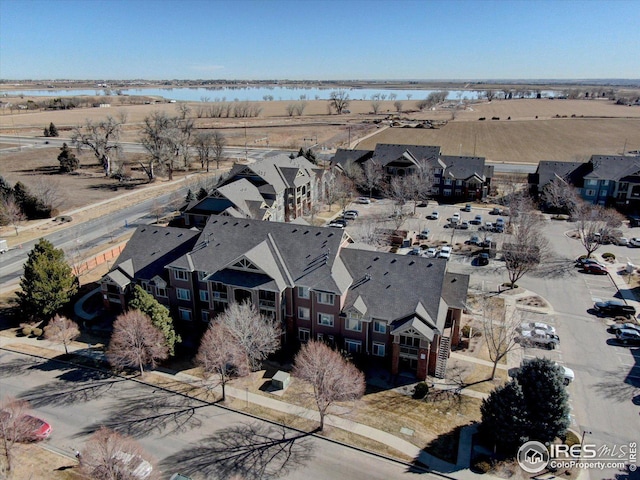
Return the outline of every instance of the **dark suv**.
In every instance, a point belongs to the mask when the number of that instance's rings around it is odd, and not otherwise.
[[[631,316],[635,316],[636,312],[635,306],[627,305],[624,301],[617,299],[612,300],[595,302],[594,308],[600,315],[613,317],[622,316],[626,318],[630,318]]]

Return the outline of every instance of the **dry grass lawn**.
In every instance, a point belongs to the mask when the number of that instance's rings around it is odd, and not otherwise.
[[[73,459],[54,453],[48,450],[41,444],[33,443],[35,444],[17,444],[13,453],[14,457],[12,464],[14,466],[10,472],[4,474],[0,469],[0,478],[8,480],[33,480],[37,479],[58,480],[78,480],[82,478],[73,467],[77,466],[77,461]]]

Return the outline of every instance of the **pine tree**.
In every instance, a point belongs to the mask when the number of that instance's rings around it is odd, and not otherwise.
[[[6,199],[13,193],[13,189],[10,183],[5,180],[4,177],[0,176],[0,200],[2,199]]]
[[[207,190],[203,187],[202,186],[196,195],[196,199],[199,200],[201,200],[207,197],[208,195],[208,194]]]
[[[518,383],[512,381],[493,390],[488,398],[483,401],[481,406],[482,422],[479,430],[488,438],[502,451],[506,453],[513,453],[521,445],[528,440],[528,423],[526,419],[525,401],[522,389]]]
[[[309,149],[304,153],[304,157],[309,161],[312,163],[317,165],[317,159],[315,153],[310,149]]]
[[[58,137],[59,135],[59,134],[55,125],[51,121],[49,128],[49,136],[54,137]]]
[[[297,157],[304,157],[305,155],[304,149],[301,147],[298,152]]]
[[[60,163],[60,171],[63,173],[67,173],[75,171],[79,168],[79,161],[73,152],[71,151],[66,143],[64,143],[60,150],[61,151],[57,158]]]
[[[78,289],[77,280],[64,257],[64,252],[60,249],[56,249],[51,242],[41,239],[29,254],[24,267],[24,273],[20,281],[21,291],[17,292],[18,305],[22,314],[30,319],[49,319],[65,305],[69,302]]]
[[[181,337],[175,331],[174,325],[168,309],[162,305],[151,295],[137,284],[134,289],[132,298],[128,303],[129,308],[135,310],[139,310],[150,318],[153,326],[160,330],[165,337],[170,356],[174,355],[175,344],[181,342]]]
[[[528,438],[542,442],[551,442],[557,437],[564,437],[570,424],[568,398],[568,394],[564,385],[562,369],[550,360],[545,358],[535,358],[530,360],[526,360],[513,379],[521,385],[526,404],[527,416],[529,424]]]

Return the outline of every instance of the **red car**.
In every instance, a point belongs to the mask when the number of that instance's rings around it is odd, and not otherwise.
[[[18,441],[38,441],[48,438],[52,430],[51,425],[39,418],[29,415],[22,415],[19,420],[20,425],[16,429],[16,431],[25,432],[29,432],[24,434],[20,433]],[[0,413],[1,416],[0,421],[6,421],[11,418],[11,414],[5,411]]]
[[[607,275],[608,273],[607,269],[603,266],[595,263],[588,263],[590,264],[585,264],[583,267],[584,272],[587,273],[594,274]]]

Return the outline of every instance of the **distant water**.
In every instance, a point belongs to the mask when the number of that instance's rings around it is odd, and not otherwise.
[[[257,101],[272,100],[277,101],[318,100],[328,100],[332,91],[338,90],[334,88],[267,87],[204,88],[203,87],[181,88],[145,88],[113,89],[110,96],[116,96],[116,90],[121,91],[123,95],[138,95],[155,96],[170,100],[197,102],[206,100],[211,101]],[[404,101],[425,99],[431,93],[439,90],[372,89],[368,88],[358,89],[346,89],[351,100],[372,100],[374,96],[380,95],[380,100],[397,100]],[[106,96],[104,89],[52,89],[19,91],[15,90],[10,91],[0,90],[0,97],[18,97],[23,94],[29,96]],[[447,99],[452,100],[473,100],[478,98],[480,92],[472,90],[450,90]],[[554,96],[558,92],[550,91],[543,91],[542,96]]]

